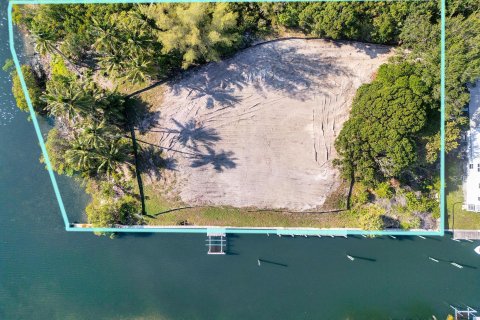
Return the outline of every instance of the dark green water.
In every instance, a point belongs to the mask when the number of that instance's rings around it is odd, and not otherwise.
[[[0,237],[0,319],[337,319],[429,319],[433,314],[443,320],[449,311],[449,304],[480,306],[480,258],[472,249],[480,243],[455,242],[448,238],[431,238],[424,240],[415,237],[366,239],[362,238],[279,238],[275,236],[229,236],[229,256],[207,256],[204,235],[131,235],[112,240],[90,234],[66,233],[47,173],[38,160],[40,152],[32,124],[27,121],[27,115],[15,109],[7,73],[0,73]],[[86,198],[71,180],[61,177],[59,182],[67,209],[73,217],[81,216]],[[1,3],[0,62],[9,56],[5,15],[6,4]],[[463,264],[466,268],[458,269],[446,262],[434,263],[427,256]],[[278,264],[263,263],[261,267],[257,266],[258,257]],[[346,258],[346,253],[359,257],[353,262]]]

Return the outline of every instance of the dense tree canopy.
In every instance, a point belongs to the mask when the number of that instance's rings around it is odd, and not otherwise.
[[[404,63],[400,64],[385,64],[379,70],[376,79],[370,84],[362,86],[358,91],[353,103],[350,118],[345,124],[336,142],[336,148],[341,157],[340,163],[347,177],[354,175],[359,179],[369,183],[388,178],[398,176],[401,172],[415,163],[417,159],[416,146],[416,138],[425,125],[428,107],[423,98],[429,89],[416,73],[415,65]]]
[[[39,84],[39,80],[36,77],[31,67],[27,65],[21,66],[23,77],[27,86],[30,98],[33,106],[36,112],[43,112],[43,108],[44,106],[40,98],[42,93],[42,89]],[[29,110],[25,96],[22,87],[20,79],[16,71],[12,71],[12,91],[15,99],[17,103],[18,108],[25,112],[29,112]]]
[[[457,15],[448,19],[448,27],[446,31],[447,62],[446,73],[446,101],[447,127],[447,138],[446,151],[449,152],[458,148],[460,137],[460,128],[468,123],[466,115],[463,110],[470,100],[470,95],[466,84],[473,84],[476,80],[480,78],[480,10],[469,16]]]
[[[14,16],[16,22],[26,26],[36,39],[37,48],[41,53],[54,52],[77,63],[92,53],[99,66],[108,74],[117,77],[125,77],[132,82],[142,82],[161,77],[180,67],[186,68],[192,65],[217,60],[250,42],[257,35],[271,35],[288,29],[299,30],[307,35],[335,39],[345,39],[388,44],[398,43],[407,18],[417,12],[428,14],[431,18],[439,11],[434,1],[418,3],[404,2],[325,3],[321,2],[305,3],[201,3],[134,5],[130,4],[94,5],[45,5],[28,9],[17,5]]]
[[[236,28],[238,14],[230,9],[227,3],[192,3],[188,4],[181,4],[173,6],[170,4],[160,4],[140,5],[139,12],[145,15],[147,19],[153,21],[155,27],[154,30],[158,40],[163,46],[162,52],[166,54],[177,52],[182,55],[182,67],[186,68],[196,62],[214,61],[218,61],[223,53],[232,47],[236,46],[241,37]]]

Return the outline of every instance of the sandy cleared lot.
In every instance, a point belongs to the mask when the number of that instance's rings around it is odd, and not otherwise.
[[[334,141],[348,116],[351,103],[356,90],[361,84],[371,81],[372,76],[378,67],[387,60],[391,51],[389,47],[349,42],[329,42],[321,40],[309,40],[289,39],[265,44],[247,49],[227,60],[217,63],[212,63],[186,74],[183,78],[165,86],[162,102],[154,108],[158,117],[154,127],[149,128],[144,136],[152,143],[165,148],[164,154],[168,159],[168,166],[159,182],[164,184],[185,203],[192,205],[229,205],[237,207],[282,208],[293,210],[309,210],[321,208],[326,198],[340,186],[339,171],[332,166],[332,161],[336,156]]]

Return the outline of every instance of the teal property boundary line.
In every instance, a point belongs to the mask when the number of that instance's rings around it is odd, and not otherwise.
[[[419,235],[426,236],[443,236],[445,232],[445,157],[444,153],[445,141],[445,9],[445,0],[439,0],[441,8],[441,59],[440,64],[441,82],[440,86],[441,106],[441,117],[440,140],[441,145],[440,164],[440,227],[438,231],[417,230],[413,231],[394,230],[386,231],[369,231],[349,229],[285,228],[247,228],[207,226],[195,228],[189,227],[141,227],[115,228],[73,227],[69,221],[57,182],[46,148],[25,80],[23,76],[14,43],[14,38],[12,14],[13,5],[32,4],[98,4],[121,3],[198,2],[233,2],[235,1],[166,0],[40,0],[10,0],[8,7],[8,18],[9,44],[16,70],[18,74],[38,140],[61,213],[66,231],[79,232],[111,232],[134,233],[217,233],[260,234],[299,235],[329,235],[333,236],[356,235],[394,235],[415,236]],[[381,0],[322,0],[319,2],[386,2]],[[268,2],[299,2],[303,0],[273,0]],[[247,1],[241,0],[237,2],[267,2],[259,0]],[[397,2],[409,0],[387,0],[387,2]],[[421,2],[425,0],[410,0]]]
[[[309,0],[311,1],[305,0],[248,0],[11,0],[10,3],[19,5],[22,4],[100,4],[123,3],[181,3],[204,2],[403,2],[407,1],[414,2],[425,2],[430,0]]]

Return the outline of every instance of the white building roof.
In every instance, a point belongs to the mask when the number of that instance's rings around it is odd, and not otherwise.
[[[480,80],[478,80],[475,86],[470,87],[470,100],[469,107],[470,129],[467,134],[467,155],[468,159],[466,171],[466,177],[463,184],[465,200],[465,210],[480,212]]]

